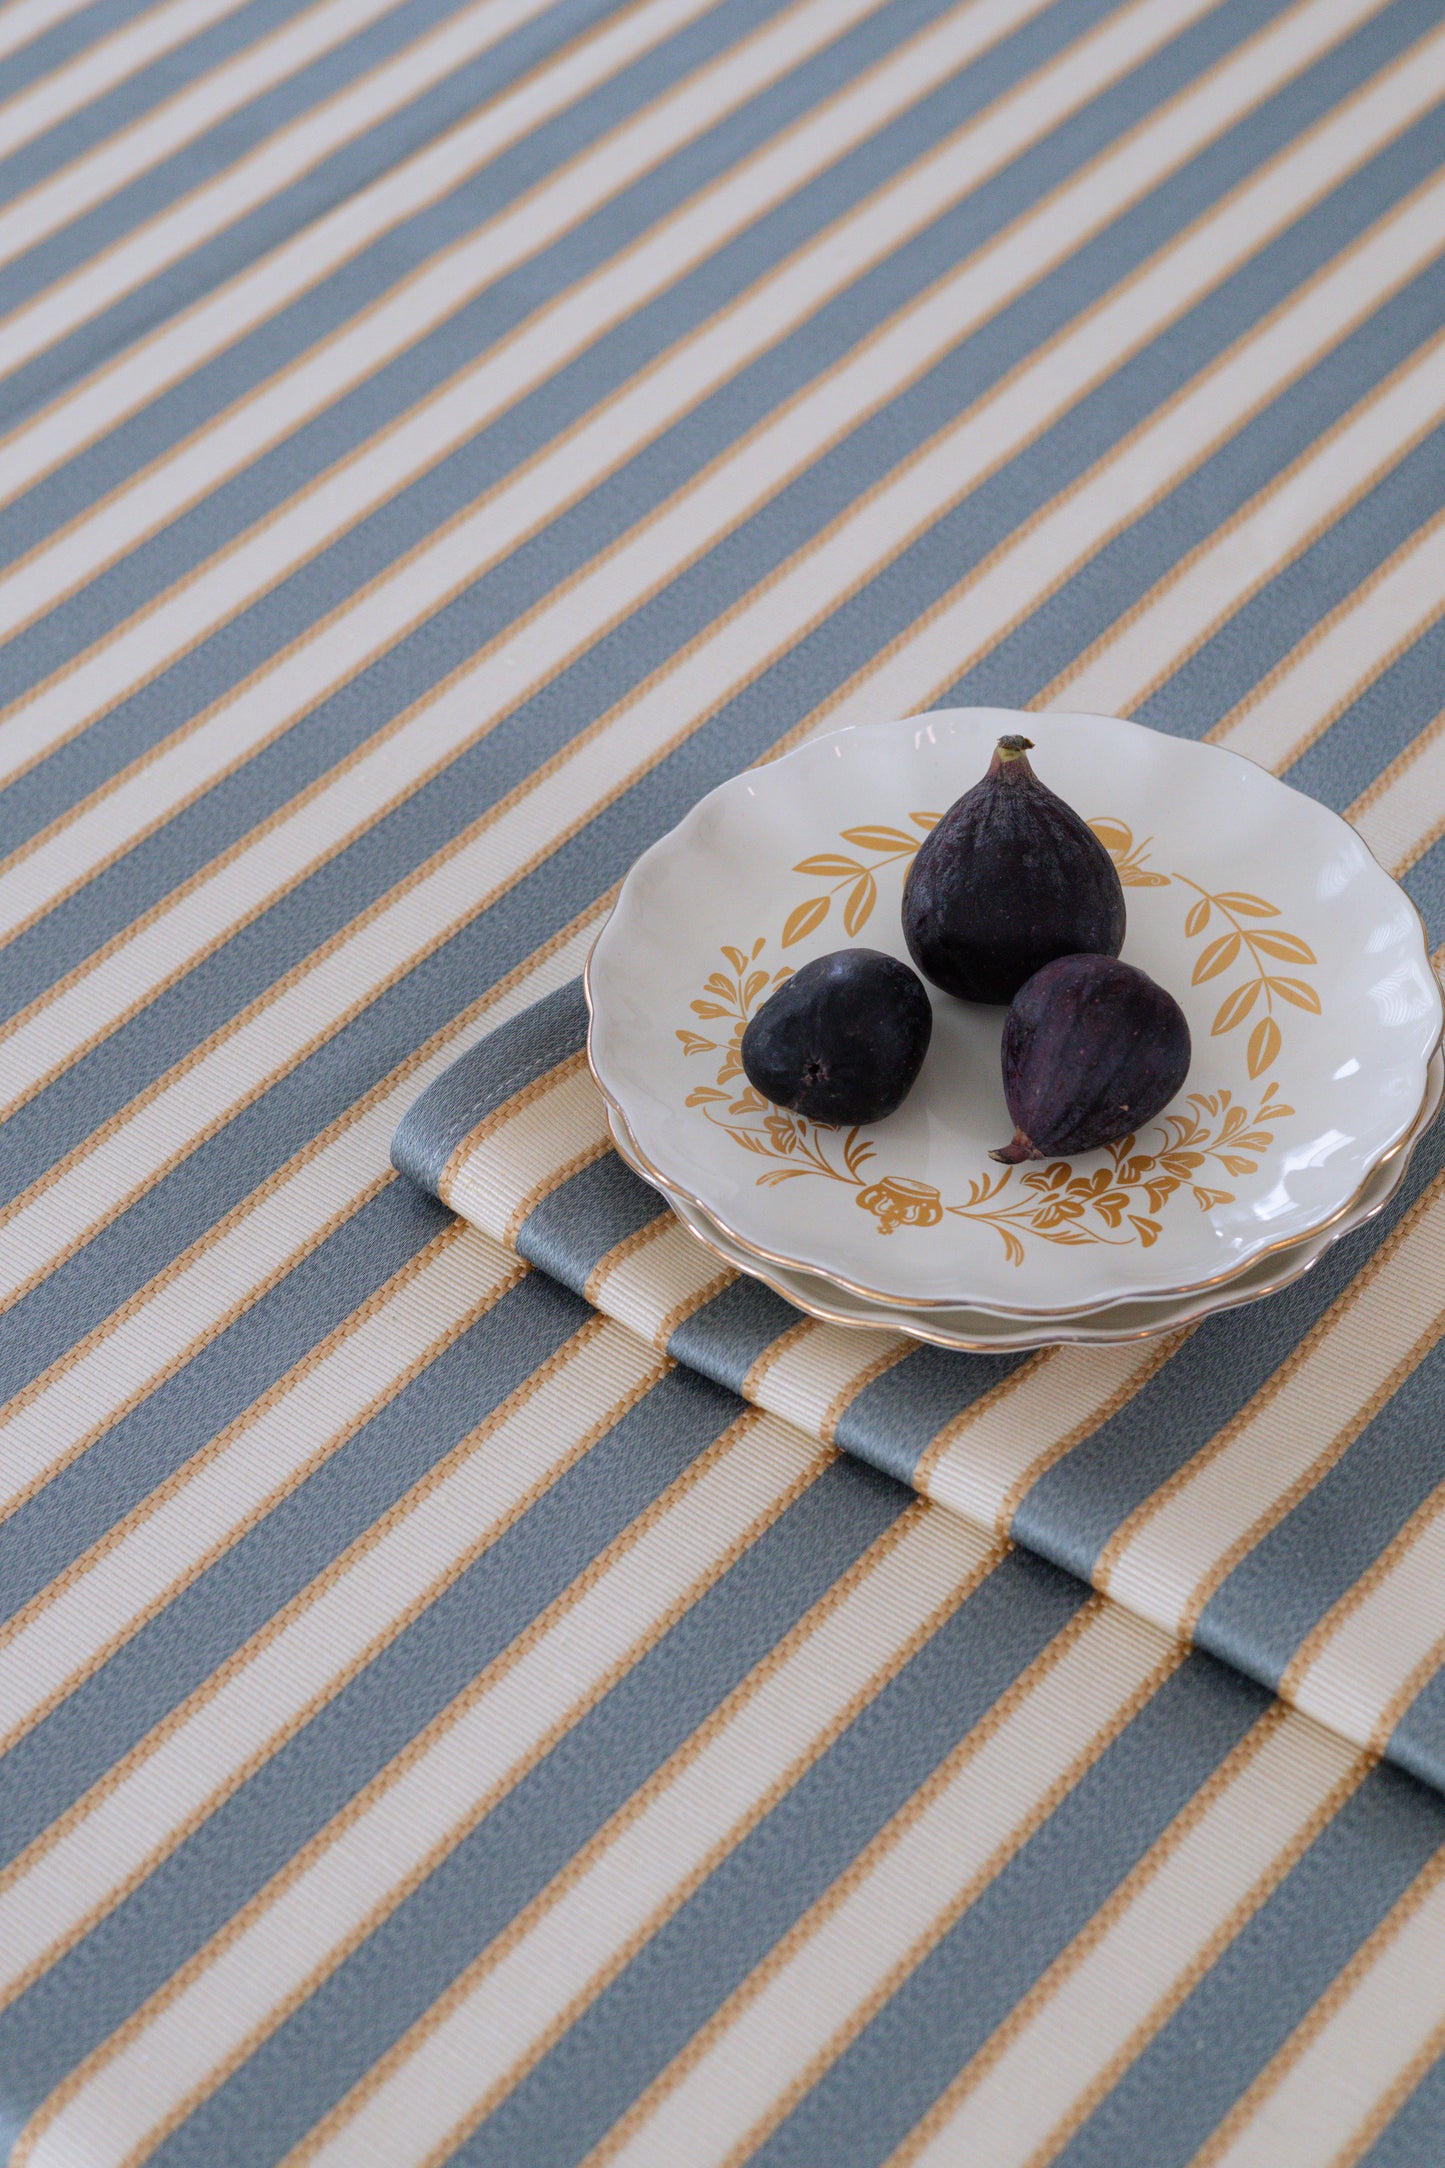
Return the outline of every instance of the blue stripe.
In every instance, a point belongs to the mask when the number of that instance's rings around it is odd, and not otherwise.
[[[584,1325],[592,1314],[561,1290],[533,1276],[430,1362],[424,1371],[337,1450],[0,1760],[0,1854],[7,1862],[243,1644]]]
[[[717,581],[741,590],[842,506],[873,474],[838,471],[849,462],[830,457],[621,631],[610,637],[439,779],[243,934],[8,1124],[5,1136],[26,1179],[35,1173],[40,1136],[52,1153],[90,1132],[94,1124],[313,945],[333,924],[342,925],[407,864],[442,844],[457,825],[460,806],[473,815],[482,808],[465,794],[467,773],[484,768],[496,791],[506,787],[553,749],[561,725],[570,737],[582,713],[594,713],[710,619],[718,605]],[[826,641],[816,634],[633,792],[625,806],[598,817],[583,840],[593,860],[591,883],[564,916],[588,902],[610,875],[595,863],[599,844],[627,813],[634,821],[625,851],[607,850],[618,869],[722,772],[733,772],[741,756],[761,751],[798,709],[796,676],[822,649],[832,683],[854,666],[853,637],[872,650],[882,630],[860,605],[848,605],[826,628]],[[896,567],[881,583],[894,591],[890,615],[906,623],[922,598]],[[317,713],[323,724],[336,704],[353,712],[369,695],[365,677]],[[881,473],[898,451],[870,423],[849,448],[868,435]],[[642,807],[664,800],[639,834]],[[997,507],[1006,532],[1019,507]],[[948,556],[948,578],[957,570],[957,549],[941,553]],[[935,412],[918,420],[929,429],[945,416]],[[546,878],[554,885],[559,862],[554,859]],[[931,377],[931,399],[938,404],[940,387]],[[955,531],[959,514],[941,525]],[[991,536],[968,542],[980,550]],[[956,392],[946,412],[963,402]]]
[[[946,1424],[1030,1359],[1025,1355],[978,1356],[955,1353],[922,1345],[863,1389],[847,1408],[835,1431],[838,1444],[911,1483],[920,1458]]]
[[[64,21],[42,31],[0,61],[0,99],[9,100],[34,83],[55,72],[89,48],[149,12],[158,0],[94,0],[94,4],[76,11]]]
[[[687,274],[257,603],[239,619],[0,795],[6,834],[17,842],[245,674],[506,475],[889,176],[1107,12],[1106,0],[1060,0],[1053,10],[975,63]],[[694,189],[706,184],[873,56],[944,8],[944,0],[895,0],[895,4],[743,107],[573,231],[467,303],[444,326],[394,359],[168,528],[5,649],[17,692],[248,525],[475,358],[526,316],[601,264]],[[829,339],[795,333],[771,361],[756,363],[614,478],[427,628],[427,674],[407,686],[386,679],[389,696],[403,706],[767,412],[785,393],[852,346],[868,326],[918,290],[920,267],[908,261],[875,276],[850,312],[828,312]],[[470,210],[463,232],[562,155],[643,104],[637,65],[502,159],[461,192]],[[312,771],[293,777],[297,732],[287,738],[284,798]],[[465,636],[453,652],[434,652],[451,624]],[[248,788],[266,792],[265,768],[251,763]],[[371,288],[352,278],[354,302],[371,301]],[[382,721],[373,698],[365,711],[365,731]],[[953,258],[935,247],[930,277]],[[209,821],[198,863],[216,847]],[[332,714],[326,745],[346,717]],[[496,618],[478,615],[495,593]]]
[[[1053,2168],[1113,2168],[1116,2163],[1148,2160],[1151,2168],[1183,2168],[1445,1840],[1445,1802],[1397,1771],[1381,1766],[1349,1799],[1056,2159]],[[1411,2168],[1436,2155],[1411,2155]]]
[[[22,554],[277,370],[284,367],[474,222],[466,210],[476,193],[508,168],[495,160],[441,202],[412,215],[307,292],[192,371],[36,483],[0,513],[0,563]],[[456,103],[448,121],[438,108],[437,136],[464,119],[471,109],[501,95],[520,78],[612,11],[607,0],[556,0],[451,78],[443,92]],[[526,185],[539,176],[529,169]]]
[[[587,1010],[580,979],[574,979],[496,1030],[455,1061],[411,1105],[392,1138],[391,1158],[398,1170],[434,1194],[448,1160],[466,1136],[507,1101],[586,1046]]]
[[[1445,620],[1443,616],[1396,658],[1286,771],[1288,782],[1342,811],[1440,713],[1445,676]]]
[[[241,219],[17,369],[0,386],[0,421],[8,424],[165,317],[186,306],[337,205],[460,120],[493,85],[493,56],[489,54],[356,143],[344,148],[289,189]],[[675,61],[684,73],[745,32],[750,22],[775,12],[786,0],[723,0],[707,17],[685,29],[658,52],[645,56],[629,74],[644,79]],[[582,19],[596,19],[605,12],[605,0],[593,0]]]
[[[1348,1450],[1281,1522],[1254,1547],[1231,1573],[1203,1611],[1195,1638],[1225,1660],[1241,1663],[1252,1675],[1274,1685],[1308,1632],[1372,1565],[1422,1501],[1445,1479],[1445,1347],[1437,1346],[1396,1389]],[[1431,1780],[1445,1787],[1445,1761],[1429,1770]],[[1329,1442],[1329,1423],[1324,1424],[1316,1441],[1322,1449]]]
[[[611,1150],[549,1195],[528,1216],[517,1233],[517,1250],[530,1263],[581,1294],[592,1269],[620,1242],[663,1217],[670,1210],[659,1193],[637,1177]]]
[[[0,1522],[0,1579],[7,1618],[228,1423],[237,1417],[448,1224],[450,1215],[406,1184],[396,1183],[371,1200],[186,1363],[116,1422],[39,1493]]]
[[[1254,1396],[1352,1280],[1445,1161],[1445,1124],[1437,1124],[1420,1146],[1401,1190],[1379,1218],[1334,1245],[1306,1277],[1263,1303],[1207,1319],[1158,1375],[1146,1383],[1123,1408],[1035,1482],[1021,1503],[1012,1525],[1015,1536],[1088,1579],[1103,1545],[1123,1520],[1212,1438]]]
[[[1360,2156],[1358,2168],[1427,2168],[1427,2164],[1445,2161],[1445,2055],[1433,2063],[1366,2153]]]
[[[407,0],[381,18],[255,97],[0,268],[0,311],[12,312],[164,212],[197,186],[205,185],[264,144],[266,138],[305,115],[454,11],[462,0]],[[216,25],[202,42],[215,45],[218,55],[240,54],[302,13],[301,0],[252,0],[238,17]],[[184,50],[159,62],[153,73],[162,84],[175,63],[175,90],[183,89],[190,74]],[[31,163],[28,147],[16,161],[25,175]],[[124,111],[125,90],[115,94]]]
[[[62,165],[94,148],[194,83],[199,77],[290,22],[312,5],[312,0],[254,0],[172,48],[0,160],[0,203],[52,176]]]
[[[1249,600],[1137,710],[1136,720],[1183,736],[1200,737],[1255,685],[1317,623],[1344,600],[1445,503],[1445,429],[1428,435],[1306,550]],[[1440,316],[1445,266],[1424,273],[1402,299],[1418,308],[1422,340]],[[1353,388],[1362,392],[1378,381],[1368,361],[1360,359],[1372,342],[1363,338],[1358,352],[1352,339],[1341,352],[1341,361],[1358,369]],[[1382,325],[1391,311],[1388,304],[1370,322]],[[1381,746],[1372,774],[1386,763]]]
[[[668,1339],[668,1355],[695,1368],[729,1390],[740,1391],[750,1368],[770,1345],[798,1322],[798,1313],[779,1296],[756,1280],[738,1278],[679,1324]]]
[[[0,2067],[6,2071],[8,2097],[30,2107],[232,1915],[587,1567],[588,1563],[702,1453],[736,1412],[735,1402],[681,1370],[673,1370],[415,1621],[274,1754],[115,1910],[0,2016]],[[379,1496],[361,1511],[363,1527],[384,1509],[392,1482],[383,1471]]]
[[[333,2104],[672,1754],[909,1502],[907,1493],[838,1462],[818,1480],[726,1575],[317,1991],[154,2156],[157,2167],[276,2159]]]
[[[756,1829],[735,1849],[453,2157],[458,2163],[557,2168],[578,2160],[846,1868],[1072,1615],[1083,1591],[1016,1553],[993,1574]],[[903,2099],[939,2036],[931,2017],[916,2029],[889,2065],[887,2094]],[[1018,1915],[987,1944],[989,1977],[1000,1978],[1000,1938],[1018,1949],[1029,1940]],[[1201,1724],[1194,1736],[1209,1743],[1200,1757],[1179,1737],[1186,1795],[1199,1761],[1210,1767],[1216,1743]],[[838,2168],[852,2156],[846,2143],[840,2152],[827,2144],[799,2149],[809,2168]],[[1065,1847],[1078,1884],[1091,1887],[1096,1866],[1076,1842]],[[1089,1853],[1113,1841],[1096,1818]],[[1077,1830],[1066,1801],[1059,1814]]]
[[[760,2168],[864,2168],[882,2162],[1102,1904],[1254,1723],[1266,1705],[1262,1694],[1203,1658],[1193,1656],[1173,1674],[926,1958],[754,2157]]]

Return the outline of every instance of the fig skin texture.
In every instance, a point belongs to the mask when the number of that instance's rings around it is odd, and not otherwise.
[[[1139,969],[1111,958],[1081,953],[1056,960],[1034,975],[1015,997],[1005,1022],[1001,1055],[1005,1098],[1016,1129],[1013,1141],[990,1156],[1007,1164],[1038,1158],[1070,1157],[1135,1133],[1162,1111],[1181,1089],[1190,1067],[1191,1043],[1186,1017],[1171,995]]]
[[[819,1122],[850,1125],[879,1121],[898,1109],[917,1077],[932,1034],[932,1011],[927,991],[915,973],[899,959],[871,949],[855,948],[831,953],[805,964],[777,989],[748,1024],[740,1044],[746,1078],[767,1100]]]
[[[1082,818],[1035,775],[1027,757],[1032,742],[1020,736],[1001,737],[985,777],[953,805],[922,843],[907,877],[903,898],[903,928],[910,955],[924,976],[950,994],[981,1003],[1006,1004],[1035,972],[1059,956],[1086,951],[1116,957],[1124,941],[1126,914],[1122,885],[1112,859]]]

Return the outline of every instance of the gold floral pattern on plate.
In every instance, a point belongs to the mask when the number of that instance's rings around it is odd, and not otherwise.
[[[903,1227],[936,1228],[949,1214],[986,1224],[999,1235],[1011,1265],[1025,1263],[1025,1234],[1063,1246],[1153,1244],[1162,1232],[1159,1215],[1173,1196],[1187,1191],[1202,1211],[1234,1202],[1234,1192],[1217,1186],[1217,1169],[1235,1177],[1257,1172],[1258,1155],[1273,1146],[1274,1124],[1294,1114],[1271,1082],[1252,1112],[1227,1089],[1188,1095],[1184,1106],[1150,1127],[1147,1144],[1133,1134],[1108,1147],[1108,1163],[1078,1172],[1067,1159],[1025,1172],[986,1170],[972,1181],[963,1202],[947,1203],[938,1188],[909,1176],[874,1172],[875,1145],[858,1126],[843,1131],[771,1105],[747,1082],[739,1089],[742,1032],[760,1004],[790,975],[791,966],[767,967],[765,935],[745,949],[729,944],[720,951],[728,970],[713,972],[690,1008],[700,1022],[728,1027],[723,1038],[684,1028],[676,1033],[686,1055],[719,1054],[714,1084],[695,1087],[685,1100],[750,1155],[773,1161],[755,1177],[759,1186],[774,1186],[806,1176],[851,1186],[883,1236]],[[1273,904],[1243,890],[1211,893],[1185,875],[1163,873],[1148,866],[1149,837],[1138,843],[1124,821],[1104,816],[1090,823],[1112,856],[1125,886],[1162,887],[1178,882],[1196,895],[1185,922],[1186,938],[1199,938],[1216,919],[1225,925],[1195,962],[1192,984],[1222,975],[1246,958],[1247,977],[1228,994],[1211,1027],[1216,1037],[1243,1022],[1263,996],[1265,1011],[1252,1032],[1245,1059],[1252,1080],[1273,1064],[1283,1041],[1272,1007],[1276,999],[1319,1014],[1319,999],[1307,982],[1270,971],[1275,960],[1311,966],[1316,960],[1308,944],[1281,930],[1252,927],[1247,921],[1280,916]],[[819,852],[793,868],[831,885],[793,908],[784,923],[780,946],[791,947],[821,926],[841,896],[845,932],[856,937],[874,910],[880,868],[910,861],[939,815],[922,811],[909,814],[919,833],[880,824],[843,829],[839,837],[867,859]]]

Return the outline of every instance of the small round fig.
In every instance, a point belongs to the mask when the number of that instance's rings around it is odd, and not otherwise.
[[[986,776],[952,806],[924,840],[907,877],[903,899],[903,928],[909,951],[921,972],[949,994],[981,1003],[1005,1003],[1042,966],[1059,956],[1087,951],[1116,956],[1124,940],[1126,912],[1121,880],[1109,854],[1078,813],[1036,776],[1027,757],[1032,742],[1021,736],[1000,737]]]
[[[1034,974],[1015,996],[1004,1025],[1001,1056],[1005,1099],[1017,1129],[1011,1142],[990,1156],[1005,1163],[1082,1153],[1136,1132],[1167,1105],[1183,1085],[1190,1065],[1191,1043],[1187,1020],[1175,999],[1142,971],[1115,959],[1091,953],[1060,958]]]
[[[822,1123],[851,1124],[878,1122],[900,1106],[917,1077],[932,1034],[932,1010],[925,987],[909,966],[882,952],[858,947],[831,953],[802,966],[778,988],[748,1024],[741,1041],[741,1060],[749,1082],[769,1101]]]

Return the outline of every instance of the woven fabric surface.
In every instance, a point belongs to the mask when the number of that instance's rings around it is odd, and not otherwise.
[[[457,1060],[565,1065],[580,964],[627,866],[713,784],[814,730],[969,701],[1110,711],[1247,752],[1350,817],[1444,941],[1445,25],[1434,0],[3,0],[0,43],[0,2142],[18,2168],[587,2162],[1400,2164],[1445,2150],[1445,1799],[1439,1790],[1442,1266],[1437,1136],[1392,1213],[1285,1296],[1167,1352],[967,1367],[879,1346],[869,1381],[809,1331],[784,1351],[747,1288],[657,1296],[662,1237],[605,1238],[609,1163],[584,1094],[563,1114],[586,1165],[558,1185],[550,1108],[496,1188],[472,1111],[473,1187],[413,1163],[475,1226],[390,1165],[397,1124]]]

